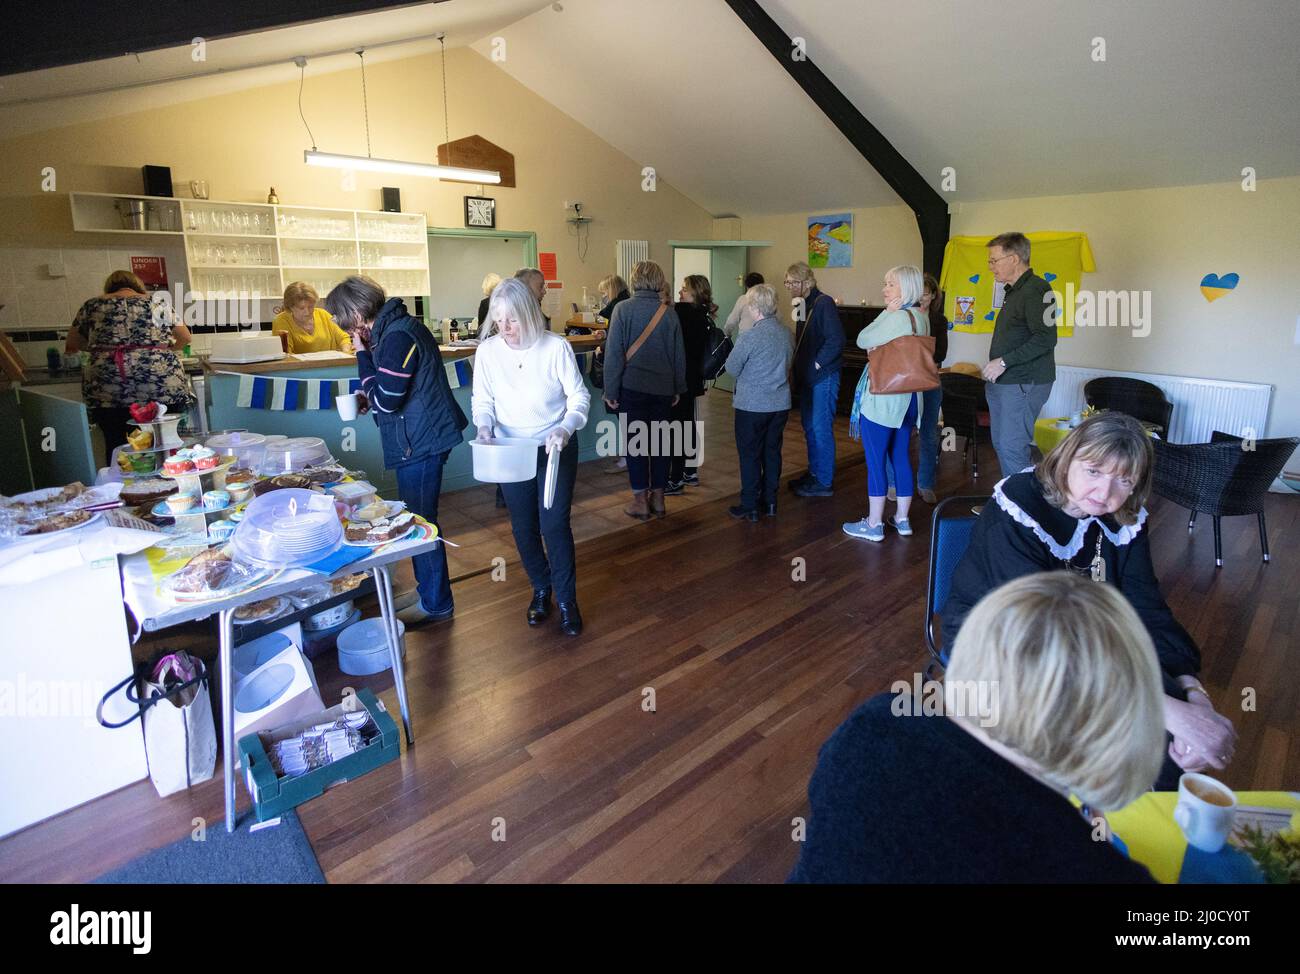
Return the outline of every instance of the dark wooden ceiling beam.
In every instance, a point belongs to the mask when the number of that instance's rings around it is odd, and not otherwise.
[[[795,43],[755,0],[725,0],[732,10],[827,117],[909,207],[913,209],[922,236],[924,269],[938,277],[950,229],[947,201],[930,185],[910,163],[815,64],[811,57],[795,59]]]
[[[196,36],[210,40],[335,18],[446,0],[313,0],[308,5],[298,0],[166,0],[143,7],[137,0],[99,0],[93,4],[80,0],[49,0],[14,4],[6,14],[5,30],[0,32],[0,76],[118,57],[191,44]]]

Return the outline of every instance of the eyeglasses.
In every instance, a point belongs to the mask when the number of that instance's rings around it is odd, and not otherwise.
[[[800,286],[804,282],[787,279],[783,281],[784,286],[789,287],[796,287]]]
[[[997,258],[989,258],[986,265],[991,268],[996,266],[999,261],[1015,256],[1015,254],[1005,254]]]

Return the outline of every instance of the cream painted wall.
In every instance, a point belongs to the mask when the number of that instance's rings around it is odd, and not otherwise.
[[[83,248],[100,252],[135,242],[131,237],[72,233],[68,191],[141,192],[141,164],[171,165],[178,196],[193,177],[209,179],[212,198],[262,202],[273,184],[282,203],[379,210],[381,185],[400,186],[404,211],[424,211],[431,226],[463,227],[463,195],[496,197],[498,229],[537,231],[539,251],[556,251],[567,303],[613,271],[616,238],[647,239],[652,259],[670,262],[669,238],[708,238],[712,217],[660,178],[656,192],[642,192],[640,166],[467,47],[447,53],[451,137],[479,134],[515,154],[518,188],[486,187],[380,174],[356,173],[354,192],[342,188],[342,171],[305,167],[301,153],[311,145],[298,114],[298,84],[281,84],[160,108],[95,124],[81,124],[0,142],[0,245],[18,249],[0,270],[0,288],[19,301],[26,286],[47,285],[26,249]],[[378,157],[433,161],[444,132],[439,58],[433,54],[366,66],[372,153]],[[320,149],[350,154],[366,154],[359,70],[312,76],[309,70],[302,104]],[[584,260],[565,220],[564,200],[581,200],[592,222]],[[50,165],[57,171],[57,193],[40,193],[41,170]],[[90,294],[67,294],[73,310]],[[162,252],[142,246],[150,238],[132,253]]]
[[[1088,234],[1099,269],[1083,278],[1084,286],[1096,290],[1151,290],[1151,334],[1139,339],[1126,328],[1081,328],[1058,345],[1057,362],[1072,365],[1274,384],[1267,436],[1300,436],[1300,221],[1300,178],[1260,180],[1254,192],[1244,192],[1238,183],[956,204],[952,217],[952,235],[989,235],[1006,230],[1079,230]],[[818,272],[826,291],[846,303],[879,303],[879,283],[886,268],[897,263],[920,263],[920,235],[909,209],[902,206],[855,210],[855,268]],[[752,252],[753,267],[778,284],[788,263],[804,258],[806,213],[744,218],[746,237],[773,240],[774,247]],[[986,362],[989,337],[951,333],[949,361]],[[1198,289],[1203,275],[1239,273],[1239,287],[1211,304]]]

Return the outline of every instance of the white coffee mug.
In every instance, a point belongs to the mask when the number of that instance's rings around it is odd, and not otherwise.
[[[341,419],[345,421],[355,420],[358,416],[359,408],[358,394],[354,393],[347,394],[336,396],[336,406]]]
[[[1233,829],[1237,802],[1235,794],[1223,784],[1204,774],[1186,772],[1179,780],[1178,801],[1172,814],[1190,845],[1209,853],[1219,852]]]

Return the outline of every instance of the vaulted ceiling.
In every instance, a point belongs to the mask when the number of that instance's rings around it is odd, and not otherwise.
[[[1062,194],[1236,180],[1247,165],[1261,178],[1300,174],[1300,57],[1300,2],[1291,0],[1021,0],[761,0],[762,6],[937,190],[947,166],[956,174],[952,201]],[[801,91],[723,0],[450,0],[212,40],[201,63],[185,47],[5,77],[0,84],[0,137],[296,78],[293,54],[368,48],[367,60],[402,57],[436,48],[432,32],[445,29],[449,46],[471,44],[479,53],[715,214],[785,212],[896,203],[898,198]],[[311,72],[353,68],[354,54],[313,60]]]

